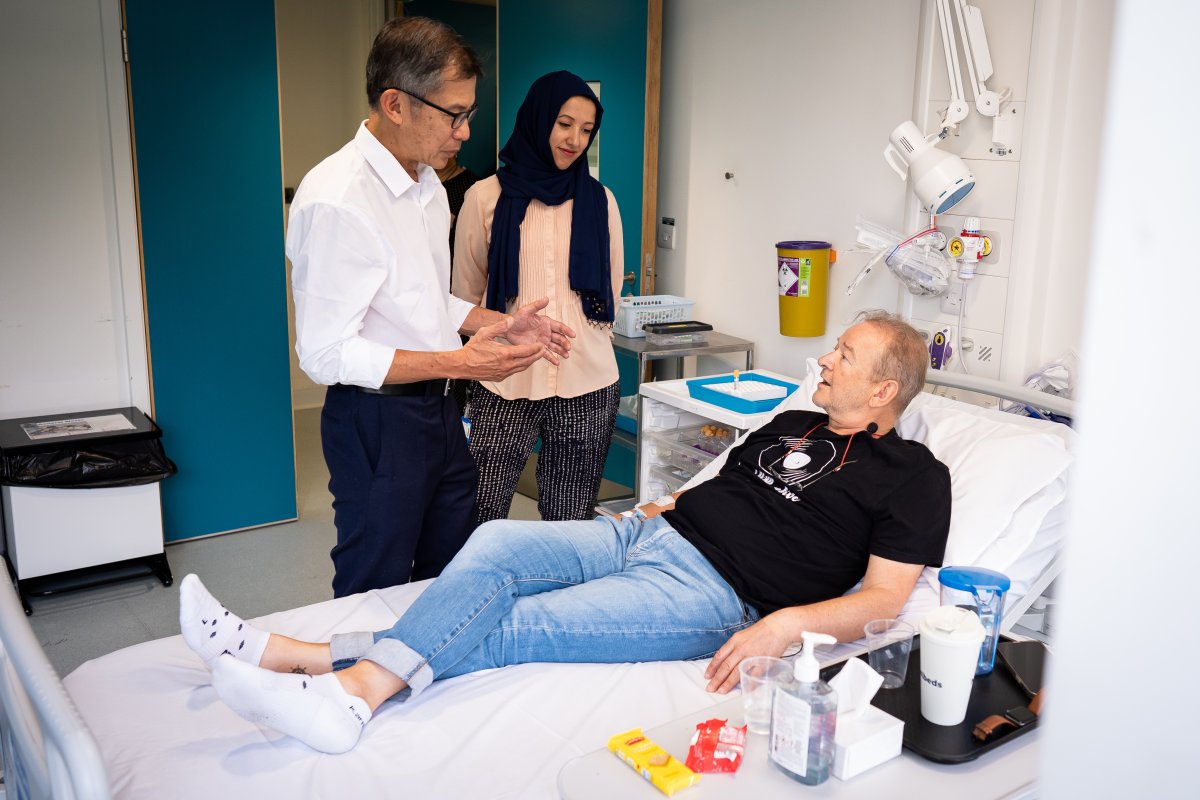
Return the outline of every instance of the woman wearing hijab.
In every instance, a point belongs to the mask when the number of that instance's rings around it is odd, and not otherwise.
[[[569,357],[556,366],[544,360],[502,381],[473,384],[469,402],[470,448],[480,471],[475,524],[506,517],[522,470],[539,436],[543,440],[536,471],[540,515],[547,520],[591,519],[620,399],[617,368],[610,335],[623,274],[623,244],[619,213],[612,193],[589,175],[586,153],[600,127],[603,110],[594,93],[580,77],[562,70],[535,80],[517,113],[514,130],[498,157],[503,165],[496,174],[475,184],[467,193],[457,223],[452,292],[459,297],[505,313],[532,299],[548,297],[551,303],[543,312],[577,331]]]

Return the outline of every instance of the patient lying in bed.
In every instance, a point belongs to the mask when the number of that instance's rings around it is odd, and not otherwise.
[[[844,333],[834,350],[820,359],[821,379],[811,399],[826,412],[783,411],[731,450],[720,475],[670,500],[645,505],[633,516],[584,522],[493,522],[481,527],[445,571],[387,631],[334,635],[329,643],[305,642],[255,629],[221,606],[193,575],[182,582],[180,620],[185,641],[213,669],[213,685],[224,702],[247,720],[274,728],[325,753],[352,749],[373,712],[388,698],[417,695],[433,681],[488,668],[528,662],[618,662],[712,658],[705,674],[710,691],[727,692],[737,684],[737,662],[750,655],[779,655],[806,630],[824,631],[843,639],[857,639],[866,620],[897,616],[926,565],[940,564],[951,520],[949,472],[923,445],[901,439],[893,428],[900,414],[923,385],[927,355],[920,335],[897,317],[872,313]],[[861,590],[845,595],[861,579]]]

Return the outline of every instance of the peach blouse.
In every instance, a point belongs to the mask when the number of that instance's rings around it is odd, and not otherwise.
[[[618,380],[611,329],[590,324],[584,314],[579,297],[570,288],[568,266],[573,199],[556,206],[549,206],[532,199],[520,227],[519,294],[509,311],[542,297],[549,297],[549,305],[542,313],[565,323],[576,332],[569,357],[556,366],[544,359],[500,382],[482,382],[485,387],[504,398],[538,400],[553,397],[575,397],[610,385]],[[481,305],[487,290],[487,257],[493,213],[500,194],[499,179],[494,175],[476,183],[468,190],[456,224],[452,293],[463,300]],[[613,299],[618,304],[623,277],[623,247],[621,222],[614,196],[607,188]]]

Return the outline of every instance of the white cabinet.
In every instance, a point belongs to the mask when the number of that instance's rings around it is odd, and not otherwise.
[[[686,379],[641,384],[639,388],[639,428],[635,495],[638,503],[647,502],[677,490],[745,431],[772,415],[774,411],[747,414],[736,412],[690,397]],[[800,380],[763,370],[754,370],[758,374],[797,384]]]
[[[159,483],[101,488],[49,488],[14,486],[0,486],[6,535],[7,551],[18,579],[23,582],[33,578],[122,561],[156,556],[165,559]]]

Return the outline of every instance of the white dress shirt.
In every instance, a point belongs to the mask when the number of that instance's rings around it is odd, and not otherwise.
[[[362,123],[353,140],[312,169],[302,181],[291,204],[285,251],[291,260],[299,363],[304,372],[318,384],[340,383],[379,388],[390,369],[396,349],[431,352],[460,349],[458,331],[473,305],[450,295],[449,208],[444,190],[431,166],[420,164],[415,183],[396,159]]]

